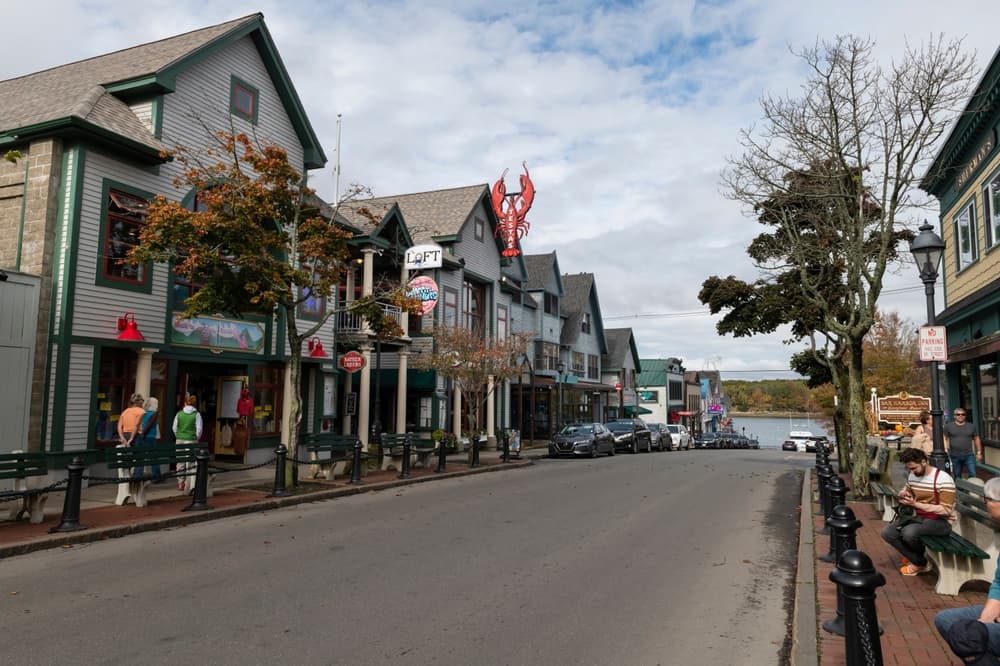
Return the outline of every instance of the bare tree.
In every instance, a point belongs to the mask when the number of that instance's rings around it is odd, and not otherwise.
[[[907,45],[901,59],[884,68],[876,61],[873,40],[844,35],[796,53],[810,69],[799,97],[763,97],[763,123],[741,133],[742,156],[731,158],[722,182],[726,195],[745,204],[755,217],[769,216],[787,252],[760,267],[769,270],[797,269],[802,295],[822,313],[821,328],[843,341],[848,357],[848,414],[854,460],[866,460],[866,431],[863,405],[862,342],[875,321],[877,300],[882,290],[885,273],[898,261],[901,242],[913,237],[910,228],[927,214],[928,202],[915,187],[932,160],[934,148],[962,108],[973,80],[973,58],[961,50],[961,41],[945,41],[940,37],[920,46]],[[868,473],[865,465],[855,465],[853,472],[854,491],[862,497],[868,494]],[[829,289],[831,273],[823,265],[838,273],[838,289]],[[806,210],[788,203],[812,200]]]

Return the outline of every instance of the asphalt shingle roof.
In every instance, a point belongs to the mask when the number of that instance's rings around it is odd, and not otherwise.
[[[77,118],[158,151],[164,147],[122,101],[107,92],[106,88],[113,85],[150,76],[162,71],[190,54],[242,25],[262,18],[260,14],[253,15],[149,43],[98,56],[0,82],[0,133],[13,133],[17,130],[67,118]]]
[[[586,308],[594,282],[594,275],[590,273],[571,274],[562,275],[564,294],[561,299],[560,312],[567,318],[562,328],[561,337],[561,343],[565,345],[572,345],[578,339],[581,329],[582,314]]]
[[[427,243],[438,237],[455,235],[459,232],[473,210],[483,197],[489,197],[489,190],[486,184],[416,193],[378,197],[361,203],[370,207],[373,211],[382,210],[387,211],[394,203],[398,205],[413,240],[417,243]]]
[[[554,251],[546,254],[541,254],[525,255],[524,259],[527,272],[527,281],[524,287],[528,290],[540,290],[544,289],[549,276],[553,269],[556,254]]]

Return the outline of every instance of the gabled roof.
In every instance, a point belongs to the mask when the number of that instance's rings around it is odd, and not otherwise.
[[[557,256],[555,251],[547,254],[529,255],[524,255],[525,267],[527,271],[527,279],[525,285],[526,291],[544,291],[549,276],[554,276],[558,295],[561,301],[566,291],[560,274]],[[560,315],[564,314],[560,309]]]
[[[307,166],[313,168],[322,166],[326,159],[265,25],[262,14],[257,13],[227,22],[0,82],[0,146],[46,135],[84,135],[147,159],[158,159],[163,146],[127,107],[129,101],[175,90],[177,76],[188,67],[219,49],[247,36],[252,38],[271,76],[304,148]]]
[[[562,276],[562,284],[565,292],[560,303],[560,311],[566,318],[561,330],[561,345],[571,345],[575,344],[581,333],[583,314],[589,310],[593,314],[591,324],[593,334],[598,336],[599,348],[602,353],[607,353],[607,342],[604,335],[603,322],[597,297],[596,283],[593,273],[580,273],[575,275],[567,274]]]
[[[489,187],[485,184],[416,193],[377,197],[367,202],[372,207],[397,205],[402,213],[411,236],[416,243],[443,242],[454,240],[476,206],[483,200],[489,201]]]
[[[626,355],[631,353],[637,374],[642,372],[642,365],[638,355],[631,327],[618,329],[604,329],[608,352],[602,358],[602,369],[613,371],[623,369]]]

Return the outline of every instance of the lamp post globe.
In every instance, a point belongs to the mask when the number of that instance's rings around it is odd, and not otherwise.
[[[934,286],[938,277],[940,264],[946,245],[939,235],[934,232],[933,226],[926,221],[919,228],[919,232],[910,245],[910,251],[913,256],[919,272],[920,278],[924,285],[927,309],[927,326],[935,326]],[[936,360],[930,361],[931,385],[932,449],[929,460],[932,465],[939,469],[946,469],[948,456],[943,447],[943,429],[940,396],[938,364]]]

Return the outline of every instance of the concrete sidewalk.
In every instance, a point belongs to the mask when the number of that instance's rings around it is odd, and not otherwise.
[[[877,571],[885,577],[887,584],[876,591],[876,608],[879,622],[883,630],[881,641],[883,663],[889,666],[937,666],[962,663],[950,650],[933,625],[934,615],[941,609],[984,603],[990,583],[976,581],[966,584],[960,594],[955,596],[937,594],[934,590],[936,573],[907,578],[899,573],[900,555],[881,539],[880,532],[886,524],[872,502],[856,502],[848,500],[848,504],[863,525],[856,531],[857,547],[870,557]],[[817,534],[824,525],[824,517],[814,515],[819,510],[815,472],[813,468],[807,478],[811,492],[811,502],[803,505],[802,520],[811,522],[814,546],[812,557],[817,602],[816,639],[819,666],[840,666],[846,663],[845,639],[822,630],[823,622],[836,616],[836,587],[829,577],[835,565],[818,560],[818,556],[826,554],[830,546],[829,536]],[[893,470],[893,479],[897,488],[902,486],[901,464],[895,463],[900,469]],[[852,484],[850,475],[841,475],[848,487]],[[804,666],[804,660],[796,666]]]
[[[216,474],[212,484],[213,496],[207,499],[209,509],[189,510],[193,497],[178,489],[176,478],[168,478],[163,484],[150,484],[147,491],[148,505],[139,509],[130,502],[124,506],[116,506],[117,484],[109,483],[85,487],[81,494],[79,524],[85,528],[75,531],[49,532],[61,525],[65,497],[64,486],[50,494],[44,508],[44,522],[31,525],[26,517],[19,521],[0,521],[0,558],[23,554],[42,549],[64,547],[136,533],[176,527],[233,515],[276,509],[281,507],[464,475],[502,471],[531,465],[534,459],[548,454],[545,449],[527,449],[516,459],[504,464],[498,451],[484,448],[480,453],[480,467],[469,467],[466,453],[449,454],[445,473],[435,473],[436,457],[428,467],[412,469],[410,479],[398,479],[399,471],[368,471],[357,485],[351,485],[349,475],[338,476],[332,481],[308,479],[310,465],[299,465],[299,486],[287,496],[273,498],[275,463],[258,467],[212,462],[209,467]],[[21,502],[0,503],[0,512],[18,508]],[[94,471],[93,476],[108,477],[109,473]]]

